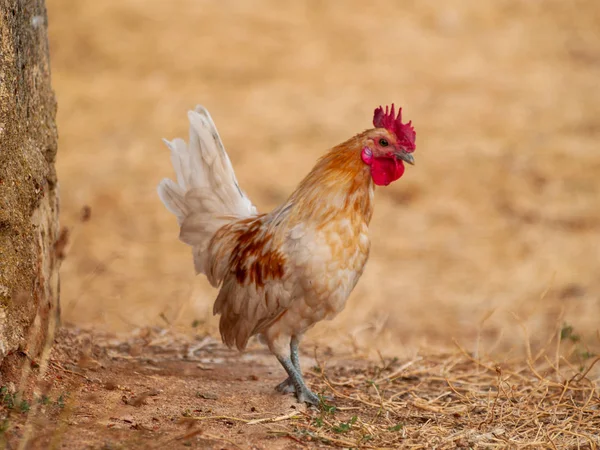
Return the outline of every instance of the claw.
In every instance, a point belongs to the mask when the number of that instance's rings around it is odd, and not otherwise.
[[[304,402],[311,405],[319,407],[320,403],[321,403],[319,398],[316,394],[311,391],[307,389],[303,389],[299,394],[297,392],[297,398],[300,403]]]

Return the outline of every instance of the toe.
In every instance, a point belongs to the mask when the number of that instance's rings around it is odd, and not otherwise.
[[[275,390],[282,393],[291,393],[295,392],[295,389],[290,379],[288,378],[281,383],[275,387]]]
[[[320,400],[318,396],[309,390],[305,390],[300,393],[297,397],[299,402],[304,402],[311,405],[315,406],[319,406],[320,402]]]

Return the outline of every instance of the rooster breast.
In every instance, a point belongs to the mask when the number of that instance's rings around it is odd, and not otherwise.
[[[263,332],[268,342],[275,343],[281,337],[281,345],[285,345],[287,337],[301,334],[323,319],[332,319],[343,309],[348,298],[363,272],[369,253],[370,245],[367,222],[357,223],[349,218],[342,218],[317,226],[302,224],[297,225],[291,229],[285,246],[290,272],[294,274],[293,301],[279,319]]]

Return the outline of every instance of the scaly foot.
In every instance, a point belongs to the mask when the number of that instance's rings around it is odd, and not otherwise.
[[[282,393],[295,393],[296,391],[293,383],[292,381],[288,376],[288,378],[275,387],[275,390]]]
[[[318,396],[307,388],[305,388],[307,387],[301,388],[300,393],[296,393],[297,398],[300,403],[304,402],[311,405],[318,407],[320,404],[320,400]]]
[[[299,402],[305,402],[317,406],[321,403],[319,397],[307,388],[301,391],[299,395],[296,396]],[[292,393],[296,393],[296,389],[291,379],[288,378],[275,387],[275,390],[281,393],[285,394]],[[333,400],[333,397],[328,396],[323,399],[328,401]]]

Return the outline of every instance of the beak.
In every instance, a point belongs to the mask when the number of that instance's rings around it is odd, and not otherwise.
[[[403,151],[395,153],[395,156],[399,159],[411,165],[414,165],[414,157],[409,153]]]

